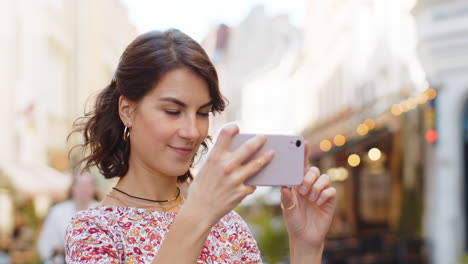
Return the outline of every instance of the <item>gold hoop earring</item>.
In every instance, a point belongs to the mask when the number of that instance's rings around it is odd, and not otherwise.
[[[130,135],[130,131],[128,127],[126,126],[125,126],[123,134],[123,139],[124,141],[128,141],[128,139]]]

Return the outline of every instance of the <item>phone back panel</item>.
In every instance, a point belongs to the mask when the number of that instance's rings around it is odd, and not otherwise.
[[[246,162],[256,158],[258,154],[268,150],[274,150],[275,155],[272,161],[256,174],[246,180],[246,184],[258,186],[290,186],[299,185],[302,181],[304,173],[304,140],[301,136],[295,135],[267,135],[267,141],[263,147],[249,158]],[[255,134],[238,134],[233,137],[231,145],[231,151],[233,151],[239,147],[249,139],[255,136]],[[298,141],[301,143],[297,146]]]

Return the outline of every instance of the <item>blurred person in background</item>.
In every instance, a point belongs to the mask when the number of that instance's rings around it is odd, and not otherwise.
[[[97,191],[95,178],[88,170],[84,170],[83,172],[74,176],[72,182],[69,192],[69,199],[52,207],[49,212],[42,226],[42,228],[38,242],[38,249],[41,259],[47,264],[61,264],[65,263],[65,231],[67,226],[74,214],[80,211],[85,210],[97,204]]]
[[[106,179],[119,177],[117,184],[99,205],[77,214],[68,226],[66,234],[66,263],[178,263],[261,263],[260,251],[244,220],[233,210],[246,196],[254,192],[255,187],[244,184],[245,180],[260,170],[273,159],[274,153],[270,151],[260,154],[258,158],[245,163],[247,159],[263,146],[266,140],[265,136],[256,136],[233,152],[229,148],[232,137],[240,131],[236,125],[229,125],[223,128],[207,160],[195,178],[190,171],[201,144],[203,146],[202,155],[207,149],[209,120],[210,114],[224,111],[226,103],[219,89],[217,72],[204,50],[196,41],[178,30],[173,29],[164,32],[154,31],[140,35],[124,51],[113,78],[108,86],[99,93],[93,110],[75,122],[75,132],[83,133],[84,139],[83,147],[91,153],[83,159],[85,169],[96,166]],[[301,185],[293,188],[281,187],[283,212],[289,236],[291,263],[321,263],[325,236],[329,229],[335,208],[336,190],[330,186],[330,178],[325,174],[321,175],[318,169],[304,164],[304,178]]]

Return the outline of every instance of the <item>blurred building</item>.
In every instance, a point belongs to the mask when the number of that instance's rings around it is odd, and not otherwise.
[[[260,113],[250,112],[252,100],[257,105],[270,103],[268,95],[275,94],[273,90],[268,91],[268,94],[254,95],[252,90],[248,86],[257,76],[261,76],[282,62],[283,57],[292,50],[298,50],[297,46],[301,44],[299,30],[291,25],[287,16],[270,16],[266,14],[263,6],[254,7],[244,20],[238,25],[231,27],[224,25],[216,26],[208,35],[203,42],[203,46],[209,54],[215,65],[219,75],[221,89],[224,95],[229,101],[229,105],[226,110],[220,117],[216,118],[210,127],[211,131],[216,132],[222,123],[234,121],[244,121],[243,117],[247,114],[252,117],[258,117]],[[247,125],[242,125],[241,128],[251,128]]]
[[[425,229],[432,243],[432,251],[434,263],[458,263],[462,257],[468,255],[468,147],[468,11],[468,0],[419,0],[413,12],[417,19],[419,42],[418,50],[430,83],[439,89],[435,106],[436,110],[436,121],[434,127],[438,134],[438,138],[427,158],[430,162],[427,171],[428,180],[426,195],[427,204],[425,212],[427,221]]]
[[[310,1],[308,20],[305,30],[305,58],[302,68],[306,95],[301,104],[307,105],[304,100],[309,102],[307,110],[302,114],[308,122],[301,133],[311,143],[311,162],[330,175],[338,192],[338,201],[336,215],[330,231],[330,238],[325,256],[331,263],[346,261],[360,263],[425,263],[429,261],[430,242],[423,228],[425,221],[423,216],[425,187],[424,168],[426,164],[424,153],[431,146],[424,138],[433,108],[432,101],[435,96],[435,90],[429,88],[424,71],[417,57],[415,24],[410,12],[415,2],[402,1]]]
[[[109,83],[124,47],[135,37],[136,31],[129,21],[126,8],[117,0],[91,1],[58,0],[20,1],[1,0],[0,19],[0,55],[2,59],[0,63],[0,87],[3,97],[0,106],[2,129],[0,133],[0,191],[1,211],[8,207],[9,212],[0,212],[1,217],[15,221],[11,216],[13,208],[10,203],[16,200],[33,199],[39,217],[44,216],[52,198],[64,198],[71,180],[67,172],[71,166],[68,157],[67,135],[71,130],[73,121],[84,113],[85,101],[89,96]],[[71,144],[77,143],[77,139],[71,138]],[[7,200],[10,206],[6,206]]]
[[[233,76],[229,84],[238,83],[225,93],[237,106],[233,105],[236,115],[228,117],[228,121],[240,120],[242,131],[266,133],[300,133],[310,142],[311,162],[330,175],[338,192],[338,206],[325,256],[329,263],[365,263],[428,262],[431,246],[423,227],[426,221],[423,214],[425,201],[425,167],[428,162],[424,154],[433,146],[424,138],[433,121],[435,90],[430,88],[416,52],[416,30],[411,11],[415,2],[401,0],[397,1],[310,1],[303,37],[294,27],[273,27],[281,34],[279,54],[270,52],[272,58],[259,64],[239,63],[238,72],[218,62],[221,79],[224,74]],[[227,50],[237,50],[231,54],[249,54],[243,46],[228,46]],[[254,37],[262,33],[261,28],[249,25],[248,29]],[[262,43],[264,49],[269,50],[273,44],[269,41]],[[248,59],[262,60],[261,53],[257,56],[252,53]],[[235,58],[226,56],[226,64],[238,65],[232,62]],[[257,38],[246,35],[248,45]]]

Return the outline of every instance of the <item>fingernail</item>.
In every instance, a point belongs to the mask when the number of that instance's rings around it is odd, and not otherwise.
[[[300,193],[303,195],[305,195],[307,191],[307,188],[305,186],[301,186],[300,189]]]
[[[275,153],[273,150],[269,150],[268,152],[267,150],[267,155],[268,157],[272,157]]]

